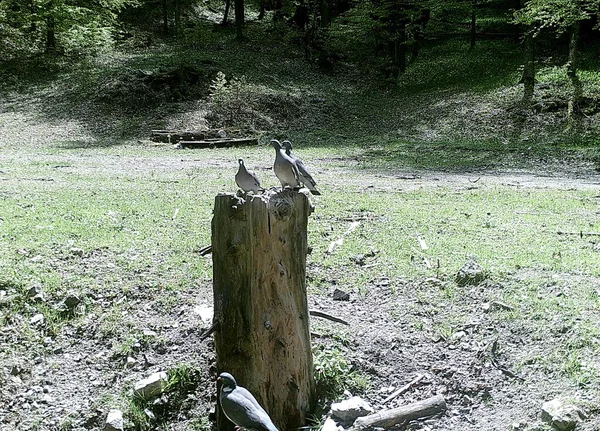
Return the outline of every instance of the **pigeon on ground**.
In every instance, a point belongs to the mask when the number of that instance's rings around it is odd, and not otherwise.
[[[297,158],[296,156],[291,154],[292,146],[291,142],[288,140],[286,140],[281,143],[284,148],[286,153],[295,163],[298,169],[299,173],[299,178],[310,191],[314,195],[318,195],[322,194],[316,189],[316,183],[301,159]]]
[[[279,431],[273,423],[269,416],[249,391],[243,387],[238,386],[233,376],[230,373],[222,372],[217,380],[222,382],[219,397],[221,407],[227,418],[236,425],[236,430],[242,428],[249,431]]]
[[[243,159],[238,159],[239,167],[238,171],[235,176],[235,180],[237,185],[245,192],[253,191],[255,193],[261,192],[265,190],[260,186],[260,183],[257,177],[253,172],[246,169]]]
[[[270,141],[272,146],[276,149],[276,156],[274,164],[274,170],[275,174],[282,184],[282,188],[288,186],[292,188],[300,187],[298,168],[294,162],[285,152],[282,147],[280,142],[274,139]]]

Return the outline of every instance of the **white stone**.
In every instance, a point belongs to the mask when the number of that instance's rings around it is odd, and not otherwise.
[[[331,408],[332,415],[347,423],[353,423],[356,418],[371,414],[375,411],[368,403],[359,397],[355,396],[338,403],[332,403]]]
[[[116,409],[111,409],[108,414],[105,422],[104,431],[124,431],[124,425],[123,414],[120,410]]]
[[[568,404],[559,398],[543,403],[542,410],[542,419],[548,423],[549,423],[559,430],[564,431],[568,431],[574,429],[578,422],[580,422],[585,416],[581,410],[576,406],[572,404]]]
[[[35,325],[40,324],[44,322],[44,315],[40,313],[39,313],[35,315],[30,319],[30,324],[33,325]]]
[[[321,429],[321,431],[337,431],[338,426],[337,425],[335,421],[331,418],[327,418]]]
[[[209,306],[200,305],[195,307],[193,311],[200,316],[200,318],[205,324],[209,324],[212,323],[214,312],[214,308],[211,306]]]
[[[168,382],[168,377],[166,372],[157,372],[142,380],[137,382],[134,386],[134,393],[140,396],[144,399],[148,400],[156,396],[160,395],[165,388]]]

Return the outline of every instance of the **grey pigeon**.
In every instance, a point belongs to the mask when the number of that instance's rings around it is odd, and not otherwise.
[[[298,169],[299,173],[299,178],[302,183],[310,190],[313,195],[318,195],[322,194],[316,189],[316,183],[301,159],[297,158],[296,156],[291,153],[292,147],[290,140],[286,140],[281,143],[284,148],[286,153],[295,163]]]
[[[238,159],[239,167],[238,171],[235,176],[235,180],[237,185],[245,192],[253,191],[255,193],[261,192],[265,190],[260,186],[260,183],[257,177],[253,172],[246,169],[243,159]]]
[[[282,188],[288,186],[292,188],[300,187],[298,168],[293,160],[285,152],[282,147],[280,142],[274,139],[270,141],[272,146],[276,149],[276,156],[274,164],[274,170],[275,174],[282,184]]]
[[[251,431],[279,431],[273,423],[269,416],[249,391],[243,387],[238,386],[233,376],[230,373],[222,372],[217,380],[222,382],[219,397],[221,407],[228,419],[236,425],[236,429],[241,428]]]

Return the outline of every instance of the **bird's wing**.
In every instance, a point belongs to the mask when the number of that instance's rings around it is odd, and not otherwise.
[[[252,178],[254,181],[254,185],[258,188],[260,188],[260,182],[256,174],[252,171],[248,171],[248,173]]]
[[[276,430],[269,416],[252,395],[249,391],[242,387],[238,387],[229,394],[224,394],[221,398],[221,405],[227,417],[238,426],[251,430]]]

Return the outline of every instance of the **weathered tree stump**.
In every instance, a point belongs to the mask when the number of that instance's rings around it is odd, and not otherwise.
[[[309,327],[309,315],[305,280],[307,245],[307,222],[312,208],[307,195],[290,190],[278,192],[268,191],[261,195],[240,197],[230,194],[216,195],[212,226],[214,317],[217,328],[214,336],[218,371],[230,373],[257,398],[280,430],[290,430],[305,425],[306,416],[313,408],[315,389]],[[217,431],[228,431],[234,427],[217,408]]]

